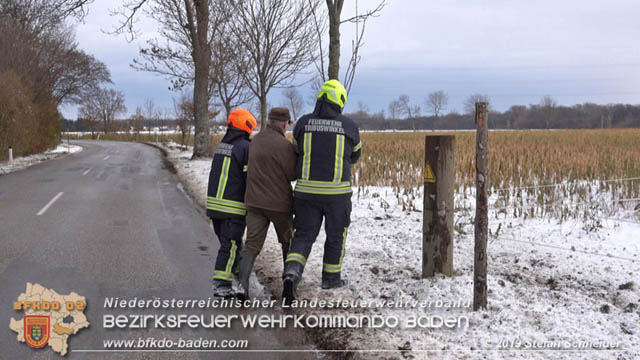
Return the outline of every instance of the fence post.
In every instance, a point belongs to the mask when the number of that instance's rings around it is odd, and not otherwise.
[[[438,273],[442,273],[447,276],[453,276],[453,204],[455,177],[455,136],[434,136],[426,135],[425,140],[424,194],[423,231],[423,251],[422,278],[431,277]]]
[[[488,196],[487,196],[488,184],[488,103],[484,102],[476,103],[476,112],[475,116],[477,128],[476,137],[476,197],[475,226],[474,231],[475,237],[474,260],[474,285],[473,308],[475,312],[481,308],[487,309],[487,248],[488,226]]]
[[[13,150],[11,146],[8,147],[9,164],[13,164]]]

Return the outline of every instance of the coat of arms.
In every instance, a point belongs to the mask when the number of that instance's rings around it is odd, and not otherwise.
[[[50,336],[50,316],[44,316],[26,315],[24,318],[24,335],[26,343],[31,347],[36,348],[41,348],[47,344]]]

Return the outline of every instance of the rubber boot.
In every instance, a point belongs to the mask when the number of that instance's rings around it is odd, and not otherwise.
[[[285,277],[286,261],[287,256],[288,252],[288,246],[282,246],[281,250],[282,252],[283,270],[282,276],[282,280],[284,280]]]
[[[295,261],[291,261],[286,263],[283,284],[283,292],[282,297],[285,304],[289,305],[296,299],[297,295],[297,287],[300,281],[304,267],[299,263]]]
[[[334,273],[330,274],[323,272],[322,275],[321,289],[331,289],[343,287],[347,285],[349,283],[345,280],[341,279],[341,274],[339,273]]]
[[[248,253],[241,252],[240,258],[238,263],[239,271],[239,282],[241,286],[240,292],[236,296],[241,300],[248,300],[250,296],[249,291],[250,284],[249,281],[252,270],[256,259],[256,255]]]
[[[286,260],[288,253],[288,246],[282,246],[281,248],[282,254],[283,268],[283,270],[286,265]]]

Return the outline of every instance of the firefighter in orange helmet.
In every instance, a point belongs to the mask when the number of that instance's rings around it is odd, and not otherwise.
[[[227,298],[235,296],[232,286],[232,282],[236,273],[237,254],[242,249],[242,238],[245,226],[246,207],[244,203],[250,135],[257,126],[256,118],[248,111],[244,109],[237,109],[230,113],[227,123],[227,131],[217,148],[213,157],[208,186],[207,209],[207,214],[212,220],[214,230],[220,243],[215,264],[213,277],[214,285],[214,296]]]

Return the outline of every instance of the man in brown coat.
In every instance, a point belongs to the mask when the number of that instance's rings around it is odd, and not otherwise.
[[[286,257],[293,234],[292,219],[292,204],[293,198],[291,184],[296,178],[295,170],[297,159],[296,147],[284,137],[287,126],[291,121],[289,110],[285,108],[272,108],[268,116],[268,125],[257,134],[251,143],[249,150],[247,181],[245,197],[245,202],[247,209],[246,219],[247,231],[247,239],[240,254],[239,271],[239,278],[243,293],[239,297],[249,298],[249,278],[256,258],[264,244],[270,222],[274,225],[282,251],[283,263]]]

